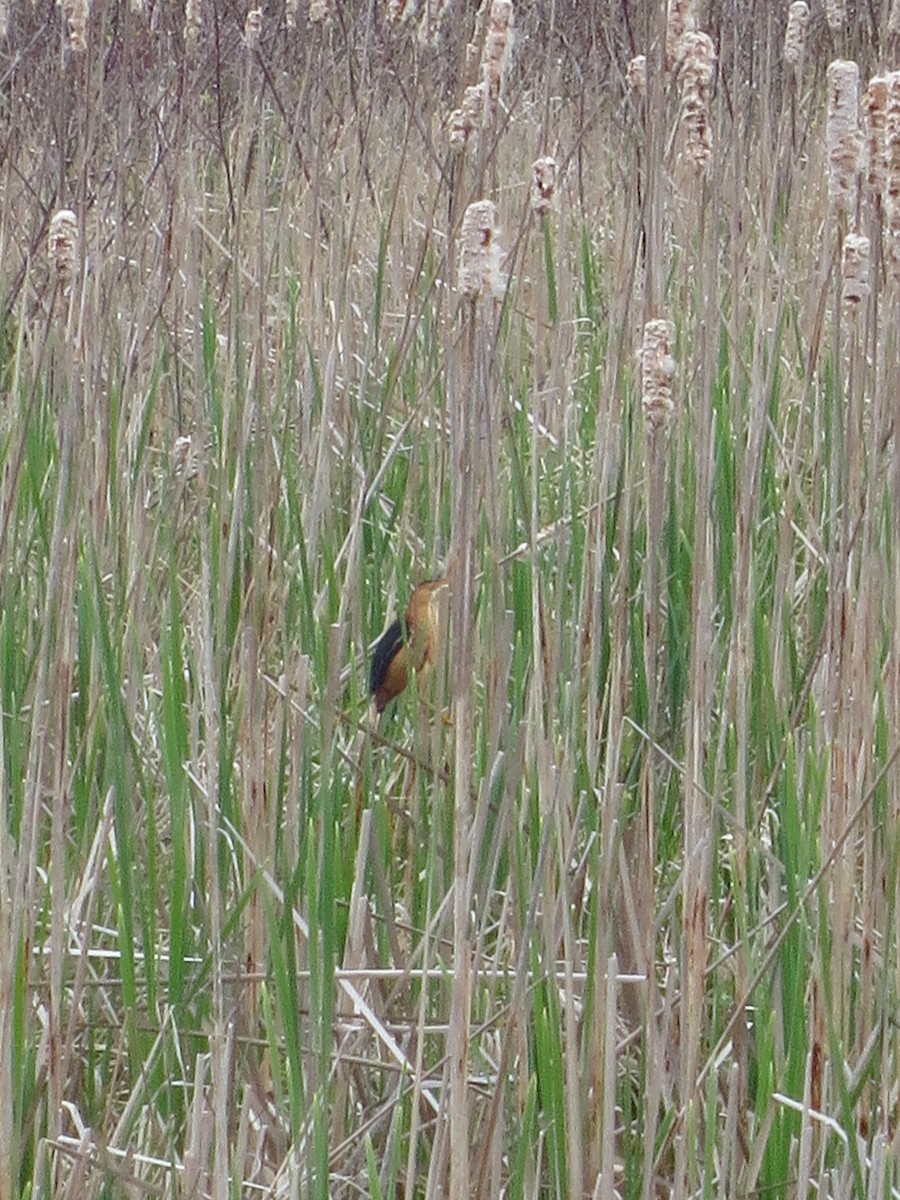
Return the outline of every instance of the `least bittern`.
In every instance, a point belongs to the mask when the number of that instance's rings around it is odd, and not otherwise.
[[[437,593],[448,584],[447,577],[421,582],[415,587],[402,620],[398,618],[391,624],[375,645],[370,670],[369,688],[379,714],[383,712],[388,703],[404,691],[409,681],[410,672],[414,672],[420,680],[435,661],[439,622]]]

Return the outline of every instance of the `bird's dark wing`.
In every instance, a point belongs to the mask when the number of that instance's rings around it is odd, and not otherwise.
[[[384,689],[391,667],[404,644],[403,628],[399,617],[391,624],[378,641],[374,649],[370,668],[369,687],[370,694],[377,696]]]

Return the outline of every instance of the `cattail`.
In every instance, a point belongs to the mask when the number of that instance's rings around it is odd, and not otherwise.
[[[497,208],[491,200],[482,200],[469,205],[464,213],[459,244],[459,289],[463,296],[473,301],[486,294],[500,296],[504,283],[500,270],[500,249],[497,239]]]
[[[825,0],[825,11],[826,21],[831,32],[835,33],[839,32],[846,22],[847,16],[845,0]]]
[[[867,182],[874,193],[880,196],[884,196],[887,180],[887,161],[886,128],[887,107],[890,79],[889,75],[879,75],[870,79],[863,101],[865,118],[866,146],[868,163]]]
[[[885,116],[885,133],[884,137],[886,172],[885,205],[888,228],[888,260],[891,278],[900,282],[900,72],[892,72],[888,78],[888,91]]]
[[[200,0],[185,0],[184,39],[187,43],[196,41],[199,35],[201,23],[200,16]]]
[[[512,23],[513,9],[512,0],[492,0],[482,60],[482,76],[487,89],[489,108],[496,107],[508,67],[512,43]]]
[[[8,32],[8,4],[7,0],[0,0],[0,39],[5,39]]]
[[[330,0],[310,0],[309,11],[309,19],[311,23],[320,23],[328,20],[331,14],[331,9]]]
[[[448,124],[449,143],[452,149],[459,151],[464,150],[472,138],[485,124],[486,85],[482,82],[469,87],[465,90],[461,107],[452,112]]]
[[[684,33],[681,40],[682,56],[682,118],[686,132],[686,152],[698,173],[705,171],[710,157],[712,145],[709,115],[709,98],[716,58],[714,44],[708,34],[696,31]]]
[[[545,216],[550,210],[557,181],[557,164],[554,158],[550,156],[546,156],[537,159],[532,165],[531,207],[534,214],[539,217]]]
[[[869,273],[870,239],[862,235],[850,233],[844,239],[842,251],[842,302],[851,308],[857,308],[869,295]]]
[[[783,57],[786,64],[795,68],[799,65],[805,53],[806,41],[809,19],[809,7],[805,0],[794,0],[789,9],[783,49]]]
[[[88,0],[63,0],[63,6],[67,24],[70,48],[75,52],[81,53],[86,51],[86,26],[88,17],[89,5]]]
[[[389,0],[388,9],[388,21],[394,25],[400,25],[406,23],[416,16],[418,8],[418,4],[417,0]]]
[[[829,194],[839,212],[849,213],[853,207],[856,179],[859,169],[862,150],[862,139],[859,130],[859,68],[853,60],[835,60],[827,67],[828,95],[829,100],[826,122],[826,146],[829,164]]]
[[[895,36],[900,33],[900,0],[892,0],[892,2],[888,18],[887,27],[888,36]]]
[[[629,62],[626,69],[626,83],[628,88],[639,96],[645,95],[647,86],[647,61],[644,54],[633,57]]]
[[[261,9],[252,9],[247,12],[245,20],[244,33],[244,39],[246,48],[250,50],[254,49],[258,44],[261,32],[262,24],[262,13]]]
[[[642,382],[642,405],[646,422],[653,428],[658,428],[668,423],[674,411],[672,389],[676,366],[673,355],[675,332],[674,323],[665,319],[652,319],[644,325],[642,348],[639,353]]]
[[[61,209],[55,213],[50,222],[48,241],[48,256],[60,290],[63,294],[69,290],[78,270],[78,230],[76,213],[68,209]]]
[[[666,69],[671,70],[680,65],[683,55],[682,41],[686,33],[693,32],[698,25],[694,8],[694,0],[668,0],[665,47]]]
[[[285,18],[285,27],[293,30],[296,26],[296,17],[298,0],[285,0],[285,6],[284,10]]]

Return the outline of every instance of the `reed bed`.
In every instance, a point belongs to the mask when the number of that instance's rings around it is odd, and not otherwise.
[[[243,9],[227,0],[177,5],[73,0],[58,8],[8,0],[0,60],[0,818],[0,1197],[504,1197],[897,1196],[900,1098],[900,766],[900,469],[897,449],[900,102],[896,12],[709,4],[317,3]],[[438,668],[376,721],[367,697],[369,648],[418,582],[447,572]]]

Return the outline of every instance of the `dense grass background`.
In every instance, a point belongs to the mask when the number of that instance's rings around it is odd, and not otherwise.
[[[884,4],[853,12],[836,32],[814,8],[806,60],[795,77],[781,68],[784,14],[772,6],[700,5],[719,54],[710,171],[698,177],[684,160],[677,79],[660,71],[664,13],[655,4],[523,4],[501,112],[474,154],[448,151],[445,121],[474,75],[465,60],[476,12],[457,2],[433,43],[388,22],[385,4],[341,4],[320,24],[265,9],[258,48],[243,45],[244,10],[222,0],[202,5],[199,40],[186,50],[180,9],[95,1],[83,55],[70,52],[60,10],[13,0],[0,59],[0,465],[0,1196],[416,1196],[897,1195],[900,1103],[898,850],[900,706],[897,294],[880,261],[881,208],[862,186],[855,223],[873,238],[872,299],[854,314],[839,306],[841,221],[829,207],[823,132],[829,59],[857,57],[863,77],[894,64]],[[376,728],[367,705],[367,649],[420,580],[454,564],[442,663],[426,696],[411,688]],[[502,297],[468,305],[456,293],[456,240],[465,205],[485,196],[498,203],[508,284]],[[676,322],[676,417],[655,434],[644,426],[636,355],[644,320],[664,314]],[[70,292],[59,288],[46,253],[49,220],[63,206],[78,215],[81,264]],[[538,221],[527,203],[532,159],[548,152],[561,164],[553,212]],[[641,50],[652,60],[647,102],[624,90],[626,62]]]

